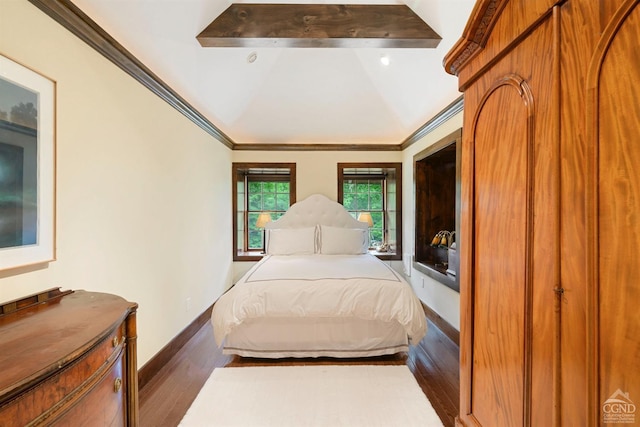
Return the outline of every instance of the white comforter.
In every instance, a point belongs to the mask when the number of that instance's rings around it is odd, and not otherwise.
[[[404,327],[411,341],[415,343],[422,339],[426,332],[426,320],[421,304],[408,283],[390,267],[371,255],[319,255],[267,256],[258,263],[232,288],[215,303],[212,318],[216,341],[219,346],[226,336],[237,326],[247,320],[267,317],[282,318],[311,317],[355,317],[370,320],[396,321]]]

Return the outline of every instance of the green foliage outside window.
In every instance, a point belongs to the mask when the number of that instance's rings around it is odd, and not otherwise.
[[[248,250],[262,249],[264,233],[263,229],[256,226],[256,222],[260,213],[267,212],[271,215],[271,220],[273,221],[279,218],[286,212],[290,205],[290,183],[282,181],[261,181],[253,180],[248,183],[248,222],[247,226],[248,232]]]
[[[343,182],[343,205],[356,220],[361,212],[370,212],[373,220],[373,225],[370,229],[370,236],[371,246],[376,246],[381,244],[384,240],[384,231],[385,227],[384,220],[384,205],[383,201],[384,197],[384,187],[382,179],[347,179],[345,178]]]

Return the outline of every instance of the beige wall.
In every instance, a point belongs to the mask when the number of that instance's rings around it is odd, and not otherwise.
[[[414,224],[415,200],[413,192],[413,156],[461,127],[463,122],[463,114],[460,112],[403,151],[403,243],[404,249],[403,260],[405,271],[411,271],[410,280],[419,298],[455,328],[459,330],[460,316],[460,302],[459,293],[431,278],[412,268],[411,260],[414,252]]]
[[[57,81],[57,260],[47,265],[0,272],[0,301],[10,300],[51,287],[92,290],[117,294],[138,303],[139,367],[146,362],[214,301],[231,282],[231,151],[217,141],[25,0],[1,0],[0,5],[0,53]],[[192,298],[188,311],[186,298]]]

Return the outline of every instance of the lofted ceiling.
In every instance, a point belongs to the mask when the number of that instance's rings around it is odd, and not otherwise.
[[[475,0],[424,0],[401,1],[351,0],[342,4],[406,4],[442,38],[437,48],[389,48],[363,47],[352,48],[256,47],[202,47],[195,37],[231,5],[231,0],[72,0],[72,2],[226,136],[234,146],[269,144],[399,145],[442,110],[458,98],[457,79],[445,72],[442,63],[444,56],[459,38],[474,5]],[[294,0],[277,3],[316,4],[340,2]],[[232,3],[274,3],[257,0]],[[381,57],[388,58],[388,65],[382,64]]]

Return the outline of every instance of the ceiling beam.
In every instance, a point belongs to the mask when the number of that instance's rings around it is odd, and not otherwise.
[[[354,4],[348,5],[326,4],[257,4],[237,3],[230,6],[196,37],[202,47],[287,47],[356,48],[360,47],[379,48],[436,48],[442,38],[406,5],[370,5]]]

